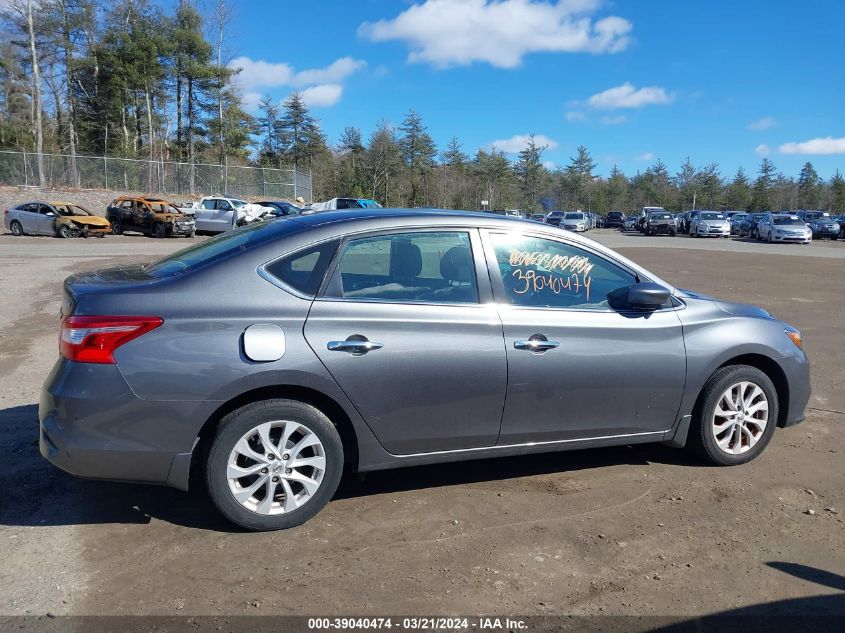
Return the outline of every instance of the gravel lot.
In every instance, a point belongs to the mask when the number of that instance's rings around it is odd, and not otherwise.
[[[334,501],[308,524],[288,532],[241,534],[219,519],[203,495],[147,486],[80,481],[58,471],[38,456],[36,409],[39,389],[55,358],[61,280],[71,272],[151,259],[190,242],[123,236],[94,241],[0,237],[0,533],[4,561],[0,569],[0,614],[447,614],[711,614],[748,606],[759,612],[817,613],[822,608],[845,614],[845,436],[845,348],[841,312],[845,307],[844,242],[805,246],[754,244],[736,240],[700,240],[593,231],[590,236],[607,243],[676,285],[733,300],[759,304],[803,330],[812,363],[814,391],[806,423],[777,432],[765,455],[751,464],[727,470],[705,467],[682,451],[647,445],[406,469],[345,479]]]

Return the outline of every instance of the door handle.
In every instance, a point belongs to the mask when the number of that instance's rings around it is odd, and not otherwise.
[[[560,342],[548,340],[544,335],[534,335],[526,340],[514,340],[514,348],[518,350],[525,350],[537,353],[542,353],[560,346]]]
[[[360,335],[351,335],[346,340],[340,341],[329,341],[326,348],[330,351],[346,352],[354,356],[361,356],[371,351],[381,349],[384,345],[378,342],[370,341],[367,338]]]

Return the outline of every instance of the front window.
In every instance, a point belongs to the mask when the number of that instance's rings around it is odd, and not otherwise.
[[[701,213],[699,217],[703,220],[724,220],[724,215],[720,213]]]
[[[348,299],[402,302],[451,303],[478,303],[478,292],[469,233],[456,232],[418,232],[389,234],[351,240],[345,246],[338,265],[327,288],[324,296]]]
[[[94,215],[80,206],[68,204],[56,205],[55,208],[59,215],[67,217],[76,216],[89,216]]]
[[[568,244],[547,239],[510,234],[491,234],[498,265],[505,291],[505,299],[514,306],[602,310],[608,309],[608,294],[617,289],[635,284],[637,280],[634,275],[617,265],[590,252]]]
[[[582,213],[566,213],[563,219],[567,219],[580,220],[584,219],[584,214]]]
[[[773,224],[778,225],[802,225],[804,224],[799,217],[795,216],[790,217],[786,216],[777,216],[772,218]]]
[[[164,201],[149,201],[148,205],[154,213],[182,213],[182,211],[173,205]]]

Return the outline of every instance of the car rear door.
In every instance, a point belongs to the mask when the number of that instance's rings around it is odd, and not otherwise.
[[[656,437],[675,423],[684,389],[686,370],[686,356],[681,322],[672,307],[651,312],[621,312],[610,308],[607,297],[610,291],[636,283],[636,275],[621,264],[568,240],[539,235],[490,231],[483,234],[493,287],[503,326],[508,362],[508,387],[499,445],[650,434]]]
[[[39,205],[36,203],[30,203],[19,206],[17,210],[16,217],[20,223],[25,233],[36,234],[40,234],[39,225],[39,216],[38,209]]]
[[[396,455],[492,446],[498,437],[507,379],[507,370],[502,328],[494,304],[477,231],[473,229],[430,228],[389,231],[345,238],[321,295],[313,302],[304,330],[307,341],[387,450]]]

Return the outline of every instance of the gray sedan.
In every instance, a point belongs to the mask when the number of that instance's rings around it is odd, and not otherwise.
[[[593,447],[658,442],[690,447],[712,465],[733,465],[751,461],[763,451],[777,428],[801,422],[810,392],[808,364],[799,331],[757,307],[726,302],[678,289],[615,252],[578,235],[532,222],[481,214],[386,209],[377,215],[359,211],[329,212],[252,225],[220,235],[152,264],[76,274],[65,280],[59,358],[44,385],[39,408],[41,454],[60,468],[83,477],[151,482],[187,489],[192,471],[201,476],[216,507],[234,523],[252,530],[294,527],[315,515],[333,496],[345,466],[357,471]]]

